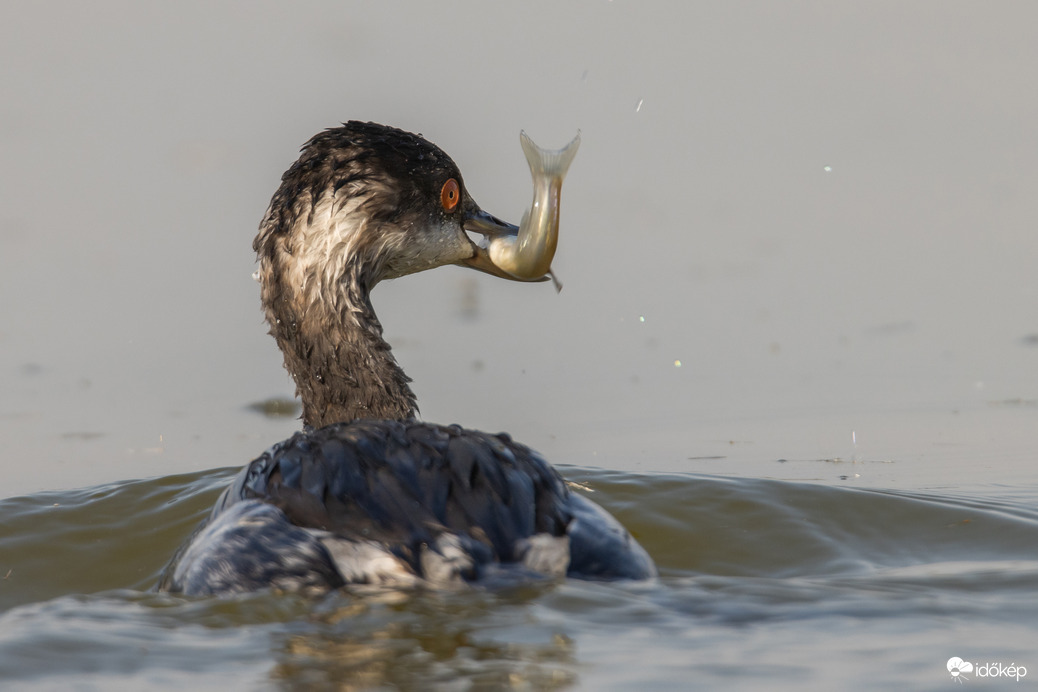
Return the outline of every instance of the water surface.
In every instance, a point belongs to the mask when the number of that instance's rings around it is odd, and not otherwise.
[[[82,683],[97,689],[190,685],[200,689],[317,688],[548,688],[629,689],[633,686],[672,688],[691,670],[699,688],[805,687],[938,689],[951,679],[939,669],[954,654],[1024,663],[1032,656],[1038,609],[1032,597],[1038,585],[1038,516],[1034,495],[961,497],[929,493],[846,489],[827,485],[695,475],[639,475],[570,467],[566,474],[624,521],[660,563],[660,579],[641,583],[550,581],[491,591],[476,588],[451,591],[352,589],[320,599],[266,593],[231,599],[186,599],[152,591],[162,566],[235,472],[230,469],[3,500],[0,563],[8,569],[0,590],[0,677],[45,688]]]

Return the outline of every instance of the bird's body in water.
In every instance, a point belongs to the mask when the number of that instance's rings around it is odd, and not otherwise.
[[[481,210],[468,193],[455,163],[441,150],[419,136],[377,124],[351,122],[313,137],[281,181],[255,238],[263,308],[303,404],[304,430],[252,461],[221,496],[206,523],[184,544],[165,572],[160,589],[191,594],[227,594],[269,588],[320,592],[352,583],[437,585],[541,575],[592,578],[648,578],[657,573],[650,557],[611,515],[570,490],[557,472],[535,452],[507,437],[417,421],[416,400],[385,339],[368,295],[377,282],[452,263],[506,278],[518,279],[494,264],[485,248],[472,242],[466,230],[506,240],[518,230]]]

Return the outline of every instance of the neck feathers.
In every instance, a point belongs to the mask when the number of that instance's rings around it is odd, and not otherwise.
[[[261,298],[270,330],[284,356],[284,365],[295,381],[303,406],[303,422],[314,427],[363,418],[409,420],[417,415],[416,399],[408,385],[409,379],[397,363],[370,302],[369,291],[377,279],[377,259],[360,244],[364,229],[348,222],[351,215],[359,224],[363,215],[342,214],[333,197],[310,205],[311,213],[299,215],[286,225],[270,209],[254,244],[260,263]]]

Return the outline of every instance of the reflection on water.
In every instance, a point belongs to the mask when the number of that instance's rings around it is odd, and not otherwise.
[[[543,582],[494,591],[477,588],[446,592],[352,589],[317,600],[288,595],[256,594],[237,599],[185,599],[152,592],[160,570],[236,471],[229,469],[2,500],[0,552],[0,677],[44,689],[89,671],[92,685],[143,684],[153,687],[248,688],[271,686],[365,689],[379,686],[416,687],[555,689],[574,686],[623,690],[636,683],[670,685],[692,674],[702,686],[831,685],[844,688],[888,681],[935,688],[947,682],[917,662],[928,659],[937,671],[949,656],[1002,657],[1027,665],[1038,613],[1032,594],[1038,589],[1038,516],[1033,495],[971,497],[843,489],[811,484],[684,475],[645,476],[568,467],[566,474],[624,521],[658,561],[662,577],[647,583]],[[861,651],[885,663],[873,671]]]

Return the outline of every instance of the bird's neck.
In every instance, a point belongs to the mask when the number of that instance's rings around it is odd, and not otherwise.
[[[342,286],[324,288],[335,289],[335,299],[309,294],[306,288],[290,287],[279,281],[263,286],[263,300],[271,330],[284,356],[285,366],[293,378],[302,401],[304,423],[314,427],[363,418],[404,420],[414,418],[417,413],[416,399],[408,385],[409,379],[397,363],[382,335],[382,327],[372,307],[367,288],[363,282],[346,280]],[[321,287],[309,287],[320,293]]]

